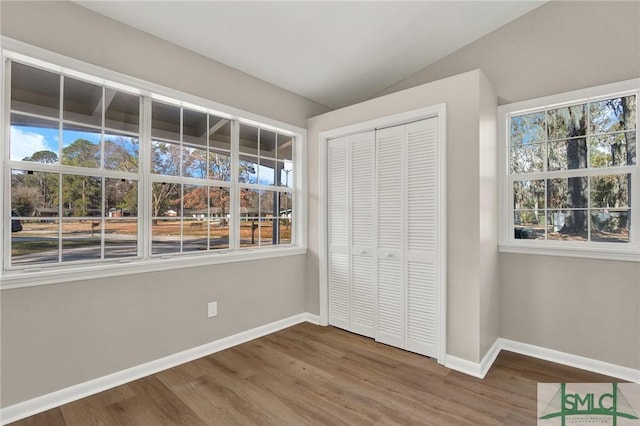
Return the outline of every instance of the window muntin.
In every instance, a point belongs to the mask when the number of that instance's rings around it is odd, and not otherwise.
[[[637,243],[632,237],[638,232],[631,230],[632,194],[631,184],[638,172],[636,147],[637,93],[618,96],[599,97],[588,101],[520,113],[507,114],[508,144],[508,183],[506,189],[513,213],[507,216],[509,232],[505,240],[520,244],[560,244],[570,246],[586,244],[590,247],[611,247],[611,243]]]
[[[209,110],[159,96],[149,97],[136,94],[137,90],[116,83],[112,86],[100,79],[59,68],[21,58],[16,61],[6,59],[9,116],[9,157],[5,159],[5,205],[18,206],[22,175],[39,178],[40,186],[32,182],[22,192],[39,190],[37,212],[13,211],[6,216],[5,223],[19,222],[25,226],[21,233],[5,234],[5,263],[5,271],[22,269],[37,270],[39,266],[82,264],[116,260],[139,259],[183,253],[200,253],[214,250],[229,252],[241,248],[240,239],[238,168],[239,154],[238,121],[213,114]],[[256,248],[276,244],[292,245],[294,201],[293,148],[296,138],[287,131],[268,130],[256,128],[256,132],[272,132],[271,142],[263,133],[263,153],[255,152],[257,172],[268,178],[265,187],[271,188],[284,209],[269,213],[257,212],[255,216],[263,230]],[[153,190],[158,183],[178,187],[181,193],[168,201],[176,210],[176,217],[153,213]],[[176,153],[173,167],[154,170],[154,146],[166,142]],[[166,234],[174,238],[171,250],[164,250],[153,242],[160,239],[152,224],[156,219],[180,223]],[[264,240],[270,222],[277,223],[276,239]],[[33,243],[28,251],[19,243],[28,236]],[[159,104],[165,107],[164,116],[152,117]],[[150,175],[146,173],[141,161],[151,163]],[[85,198],[77,195],[83,181]],[[141,128],[146,115],[149,129]],[[149,220],[137,214],[148,211]]]

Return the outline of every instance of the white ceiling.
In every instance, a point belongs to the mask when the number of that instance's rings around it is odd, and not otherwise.
[[[193,51],[332,108],[338,108],[371,98],[391,85],[541,5],[545,1],[457,1],[313,2],[309,1],[287,2],[266,1],[250,2],[184,1],[82,1],[76,3],[126,24]]]

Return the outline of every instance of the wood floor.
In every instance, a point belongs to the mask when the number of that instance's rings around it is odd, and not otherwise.
[[[503,351],[483,381],[448,369],[427,358],[377,343],[371,340],[330,327],[322,327],[304,323],[264,337],[16,422],[12,425],[82,426],[99,425],[159,426],[164,425],[430,425],[438,426],[455,425],[536,425],[536,382],[612,382],[611,378]]]

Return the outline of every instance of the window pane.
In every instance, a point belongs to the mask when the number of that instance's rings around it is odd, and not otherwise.
[[[627,211],[612,211],[608,210],[591,210],[591,240],[595,242],[614,242],[629,243],[629,221],[630,213]]]
[[[100,144],[102,136],[100,130],[93,129],[76,126],[65,125],[63,132],[62,164],[67,165],[81,167],[96,168],[100,168]]]
[[[11,110],[58,118],[60,107],[59,101],[60,93],[60,75],[14,62],[12,62],[11,77]]]
[[[636,137],[635,132],[627,132],[610,135],[601,135],[589,138],[589,145],[590,167],[605,167],[631,165],[636,165]]]
[[[156,174],[177,176],[180,172],[180,165],[182,156],[180,144],[177,142],[173,143],[162,141],[157,141],[153,140],[151,148],[152,152],[152,172]]]
[[[181,219],[156,219],[152,221],[152,254],[162,254],[179,253],[181,249]]]
[[[165,104],[158,102],[152,102],[152,138],[159,138],[178,142],[180,139],[180,118],[181,112],[179,107]]]
[[[181,194],[181,185],[173,183],[154,182],[152,186],[152,195],[151,200],[152,214],[153,218],[162,217],[174,217],[181,216],[180,202]]]
[[[278,233],[277,221],[275,221],[271,218],[262,218],[259,223],[260,223],[260,246],[268,246],[275,245],[279,244]]]
[[[229,246],[229,222],[228,218],[230,198],[230,193],[228,188],[214,187],[209,187],[210,217],[210,227],[209,231],[210,245],[210,249],[227,249]]]
[[[548,220],[552,227],[552,232],[549,232],[548,237],[549,240],[582,241],[587,241],[588,230],[587,217],[588,215],[586,210],[553,210],[548,212]]]
[[[119,179],[105,178],[105,208],[106,216],[111,218],[132,217],[136,217],[138,210],[138,182],[134,180]]]
[[[32,264],[55,263],[59,262],[59,220],[56,218],[38,218],[40,219],[22,220],[22,231],[11,234],[11,264],[14,266],[24,266]]]
[[[139,133],[140,119],[140,97],[136,95],[120,92],[110,88],[105,89],[106,96],[105,127],[112,129],[126,131],[134,133]]]
[[[631,184],[631,174],[614,175],[596,176],[590,178],[591,190],[591,207],[600,208],[614,208],[629,207],[631,202],[629,189]]]
[[[587,167],[587,152],[586,141],[583,137],[578,139],[562,140],[559,141],[549,142],[549,150],[548,169],[551,171],[557,170],[580,169]]]
[[[545,115],[544,111],[535,113],[511,117],[510,122],[510,145],[528,145],[532,143],[540,143],[544,141],[545,133],[544,121]]]
[[[258,173],[259,165],[257,162],[259,158],[251,156],[245,155],[241,155],[239,163],[239,182],[257,184],[258,182]]]
[[[206,149],[207,143],[207,136],[209,131],[207,121],[207,115],[206,113],[184,109],[183,112],[183,142],[199,149]]]
[[[259,202],[260,198],[259,191],[246,189],[242,188],[240,192],[240,247],[259,246],[259,226],[258,222],[259,214]]]
[[[11,114],[10,143],[10,159],[15,160],[32,161],[50,164],[54,164],[59,161],[58,157],[59,147],[58,143],[59,137],[59,123],[55,121],[31,117],[15,114]]]
[[[209,147],[214,148],[218,151],[230,152],[231,148],[231,122],[230,120],[210,115],[209,118]]]
[[[102,86],[97,85],[74,79],[69,77],[64,77],[63,118],[66,120],[98,126],[102,126],[103,90]]]
[[[58,217],[59,183],[59,175],[56,173],[34,172],[14,169],[11,174],[11,211],[13,211],[19,216],[28,217],[32,216],[41,217]]]
[[[72,261],[93,260],[97,260],[101,259],[101,234],[102,222],[100,218],[88,220],[82,219],[80,220],[64,219],[62,223],[62,258],[63,262]]]
[[[276,164],[275,160],[270,159],[266,158],[260,157],[260,165],[258,171],[258,178],[259,184],[264,185],[273,186],[275,183],[275,168]]]
[[[240,124],[239,127],[240,131],[239,138],[239,153],[247,153],[253,155],[258,155],[258,151],[259,131],[257,128],[251,126]]]
[[[227,181],[227,182],[231,180],[231,160],[228,152],[224,151],[219,152],[211,150],[209,154],[209,168],[210,178],[216,180]]]
[[[613,132],[623,130],[632,130],[636,128],[636,96],[626,96],[628,97],[614,98],[590,103],[589,109],[590,119],[590,131],[593,133],[598,133]]]
[[[280,230],[279,232],[280,240],[280,244],[292,244],[292,219],[289,217],[281,217],[279,223]]]
[[[279,216],[279,210],[277,204],[278,199],[275,192],[271,191],[260,191],[260,212],[259,216],[263,218],[274,217]]]
[[[139,155],[139,138],[121,134],[111,133],[105,135],[105,169],[132,172],[134,173],[138,171]]]
[[[102,217],[102,179],[98,177],[79,175],[63,175],[63,195],[62,200],[65,216],[84,217]]]
[[[544,208],[545,200],[545,184],[544,180],[531,180],[529,181],[518,181],[514,182],[513,187],[514,194],[513,198],[514,202],[514,209],[540,209]]]
[[[262,129],[260,129],[260,157],[276,158],[276,135],[274,132]]]
[[[292,188],[294,180],[293,177],[293,163],[289,161],[282,162],[278,162],[278,169],[279,173],[276,173],[280,178],[279,182],[276,182],[276,185]]]
[[[208,222],[205,218],[197,217],[199,218],[187,217],[183,223],[183,245],[182,252],[197,251],[206,251],[208,248],[208,243],[207,239],[208,235]]]
[[[573,106],[551,110],[547,111],[547,132],[549,140],[560,139],[566,139],[585,135],[587,118],[586,113],[586,104],[581,104]]]
[[[187,146],[183,148],[182,162],[182,170],[183,176],[196,178],[207,179],[207,153],[206,149],[199,149]]]
[[[539,172],[544,170],[545,152],[545,145],[540,143],[536,144],[519,145],[511,147],[511,164],[510,171],[512,174],[533,172]]]
[[[293,197],[293,193],[283,192],[278,193],[279,201],[280,216],[290,218],[292,217]]]
[[[133,219],[109,219],[104,222],[105,234],[105,244],[104,255],[105,259],[119,258],[124,257],[137,257],[137,233],[138,231],[137,220]]]
[[[514,212],[514,239],[538,239],[545,240],[545,214],[544,210],[525,210],[523,211],[518,211]]]
[[[586,208],[588,201],[587,192],[588,194],[587,177],[574,177],[572,178],[563,178],[551,179],[547,181],[547,198],[548,208],[553,209],[576,208]]]
[[[279,134],[277,136],[277,159],[282,160],[293,161],[293,146],[294,138],[291,136],[287,136]]]
[[[208,204],[209,206],[208,194],[209,190],[207,186],[193,185],[184,185],[183,190],[182,202],[183,206],[183,213],[184,217],[191,217],[201,219],[208,217]]]

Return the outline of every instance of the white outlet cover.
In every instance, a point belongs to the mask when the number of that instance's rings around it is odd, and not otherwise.
[[[217,316],[217,301],[213,301],[215,302],[209,302],[208,305],[208,318]]]

